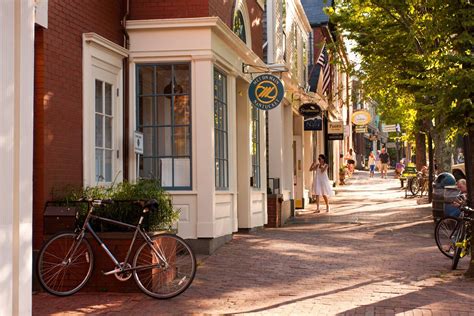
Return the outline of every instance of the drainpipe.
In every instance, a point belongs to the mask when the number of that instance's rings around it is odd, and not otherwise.
[[[129,132],[129,95],[128,87],[129,79],[129,68],[128,70],[129,58],[127,57],[123,59],[123,94],[122,92],[123,100],[123,114],[124,112],[123,121],[123,135],[126,135],[123,138],[123,170],[124,180],[129,180],[129,159],[128,150],[129,142],[128,138]],[[121,22],[122,26],[122,30],[124,37],[124,41],[123,45],[128,51],[129,47],[129,35],[126,29],[126,22],[129,15],[129,8],[130,0],[126,0],[126,11],[123,17]]]

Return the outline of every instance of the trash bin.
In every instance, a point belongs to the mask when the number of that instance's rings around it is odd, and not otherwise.
[[[444,172],[439,174],[433,184],[433,198],[432,202],[433,214],[433,219],[437,220],[445,216],[445,203],[448,209],[454,197],[451,196],[455,193],[452,192],[455,187],[456,181],[454,177],[451,173]],[[445,202],[445,194],[447,194],[446,196],[446,204]],[[444,189],[449,186],[448,190]]]
[[[447,216],[454,216],[456,217],[460,215],[460,211],[458,207],[454,206],[452,203],[460,193],[460,191],[457,187],[456,185],[449,185],[444,187],[444,215]]]

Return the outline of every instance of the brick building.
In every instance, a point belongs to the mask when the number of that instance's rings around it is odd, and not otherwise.
[[[34,190],[34,230],[34,249],[38,249],[43,241],[43,213],[45,202],[60,197],[66,188],[110,184],[121,180],[135,181],[139,176],[160,179],[162,185],[172,196],[174,206],[182,212],[178,227],[180,236],[188,238],[198,251],[208,253],[230,238],[235,231],[263,226],[266,222],[266,183],[264,150],[250,151],[265,146],[264,113],[251,108],[245,95],[251,76],[242,72],[242,63],[263,66],[263,26],[264,2],[255,0],[237,1],[196,0],[190,1],[107,0],[69,1],[49,0],[47,7],[48,27],[37,25],[35,31]],[[133,146],[135,130],[144,134],[144,154],[137,159]]]

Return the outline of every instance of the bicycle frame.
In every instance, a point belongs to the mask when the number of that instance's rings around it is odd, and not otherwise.
[[[115,265],[116,268],[107,272],[103,272],[104,275],[110,275],[115,273],[124,272],[140,269],[145,267],[134,267],[128,268],[124,265],[123,267],[107,246],[97,234],[93,228],[89,223],[91,219],[97,219],[104,222],[112,223],[112,224],[129,228],[135,229],[134,234],[123,263],[128,263],[134,245],[139,233],[148,244],[160,261],[159,264],[167,268],[168,264],[166,260],[155,248],[151,239],[141,227],[144,216],[142,215],[149,211],[144,209],[137,225],[132,225],[115,220],[99,216],[92,214],[94,207],[92,203],[91,205],[86,218],[76,240],[81,241],[85,236],[86,232],[90,232],[90,233],[109,257]],[[77,243],[72,251],[71,256],[74,254],[77,248],[80,243]]]

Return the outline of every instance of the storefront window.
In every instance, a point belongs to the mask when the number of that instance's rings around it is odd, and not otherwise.
[[[260,173],[260,121],[259,116],[260,112],[256,107],[252,106],[251,108],[252,116],[252,123],[251,128],[252,126],[251,134],[252,132],[252,144],[251,148],[252,164],[252,179],[251,183],[254,188],[261,188]]]
[[[144,153],[139,162],[139,176],[143,178],[152,178],[159,179],[163,187],[169,189],[191,189],[191,143],[190,74],[190,64],[162,64],[150,65],[137,65],[137,129],[144,134]]]
[[[216,70],[214,72],[214,101],[215,145],[215,185],[217,190],[225,190],[229,188],[228,169],[229,169],[228,160],[228,124],[227,101],[227,87],[226,76]]]

